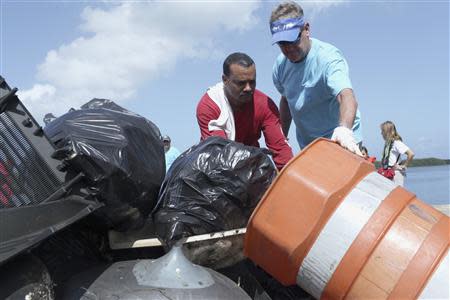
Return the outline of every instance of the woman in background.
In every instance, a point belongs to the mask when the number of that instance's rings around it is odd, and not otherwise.
[[[397,131],[394,123],[390,121],[387,121],[381,124],[381,133],[385,142],[381,163],[382,165],[383,171],[391,171],[393,176],[392,180],[398,185],[403,186],[404,182],[404,178],[406,175],[406,169],[408,165],[412,160],[414,156],[413,152],[408,146],[404,144],[401,137]],[[407,154],[407,159],[401,163],[401,156]]]

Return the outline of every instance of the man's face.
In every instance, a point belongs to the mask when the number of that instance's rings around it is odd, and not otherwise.
[[[309,37],[310,39],[309,25],[310,24],[306,23],[300,32],[297,40],[293,42],[279,42],[278,45],[283,53],[290,61],[294,63],[302,61],[307,55],[310,48],[310,42]]]
[[[230,72],[229,76],[223,75],[222,78],[224,84],[224,88],[225,94],[229,101],[232,107],[239,107],[251,102],[253,99],[253,95],[256,85],[256,70],[254,64],[247,68],[236,64],[230,64]]]

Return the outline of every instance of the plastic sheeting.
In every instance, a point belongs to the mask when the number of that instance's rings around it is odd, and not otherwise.
[[[155,205],[160,187],[165,175],[165,162],[163,145],[160,132],[156,125],[146,119],[119,106],[110,100],[100,99],[93,99],[78,110],[73,110],[49,123],[44,129],[46,134],[58,147],[57,154],[64,162],[72,172],[83,172],[90,190],[106,205],[95,213],[106,221],[106,225],[117,230],[125,230],[140,227]]]
[[[265,191],[276,176],[276,169],[268,154],[268,150],[248,146],[218,137],[211,137],[184,152],[173,164],[168,173],[161,189],[153,215],[157,234],[168,246],[173,245],[178,240],[187,236],[231,229],[245,227],[250,216]]]

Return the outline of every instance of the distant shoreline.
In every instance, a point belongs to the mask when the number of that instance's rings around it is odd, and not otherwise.
[[[426,158],[416,158],[418,159],[413,159],[411,163],[407,166],[410,167],[418,167],[431,166],[450,165],[450,159],[427,158]],[[380,165],[380,161],[376,161],[375,163],[376,167],[379,167]]]

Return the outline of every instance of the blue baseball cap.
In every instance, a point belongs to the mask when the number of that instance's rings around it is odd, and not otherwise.
[[[293,42],[297,39],[301,30],[305,23],[303,17],[299,17],[297,18],[291,18],[278,20],[270,24],[270,26],[272,37],[272,45],[281,41]]]

